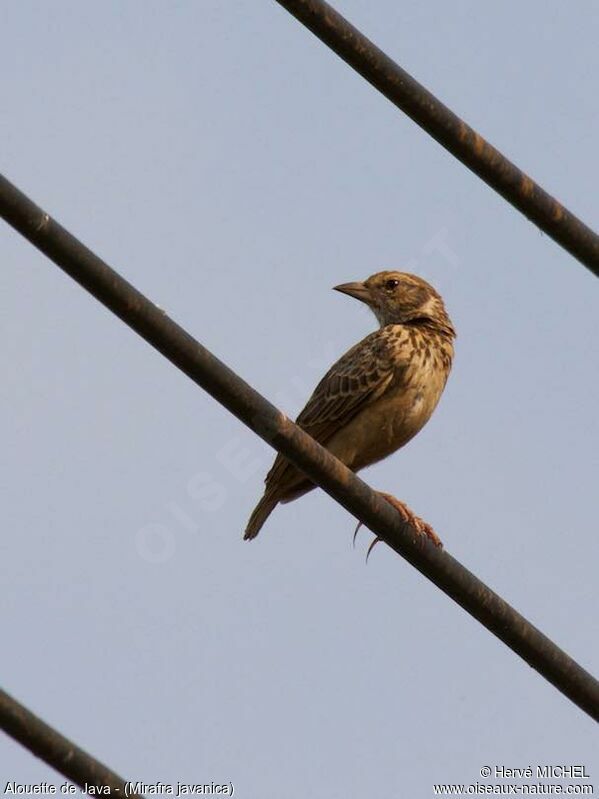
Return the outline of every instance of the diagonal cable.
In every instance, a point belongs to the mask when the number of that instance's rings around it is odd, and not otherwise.
[[[377,493],[252,388],[142,294],[8,181],[0,175],[0,215],[75,280],[245,424],[284,455],[343,506],[518,654],[564,694],[595,719],[599,720],[599,682],[555,644],[449,554],[430,545],[402,520],[401,516]]]
[[[362,76],[458,159],[595,274],[599,277],[599,236],[442,103],[327,3],[322,0],[276,0]]]
[[[129,783],[50,726],[5,692],[0,688],[0,728],[50,766],[84,790],[105,788],[109,788],[113,796],[122,797],[126,795],[131,799],[140,799],[140,795],[124,788]]]

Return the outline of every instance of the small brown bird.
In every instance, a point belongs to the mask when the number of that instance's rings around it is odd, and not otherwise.
[[[367,304],[375,315],[381,327],[353,347],[330,368],[297,418],[297,424],[355,472],[384,458],[404,445],[420,431],[432,414],[444,389],[452,364],[455,330],[446,312],[442,298],[431,285],[416,275],[394,271],[384,271],[373,275],[365,281],[342,284],[334,288]],[[317,487],[279,453],[265,480],[265,492],[249,519],[244,538],[253,539],[277,504],[289,502]],[[391,495],[380,492],[410,522],[439,547],[441,543],[430,526],[417,517],[405,504]]]

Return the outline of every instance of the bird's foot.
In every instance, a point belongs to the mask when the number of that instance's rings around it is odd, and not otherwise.
[[[432,526],[416,515],[406,504],[390,494],[383,492],[378,492],[381,496],[391,504],[400,514],[405,521],[416,529],[418,533],[427,537],[437,548],[443,548],[442,542],[435,532]]]
[[[412,526],[417,530],[419,534],[426,536],[436,547],[442,548],[443,544],[435,532],[432,526],[419,517],[403,502],[392,495],[385,492],[377,492],[398,511],[406,523]],[[376,544],[382,539],[376,536],[368,549],[366,559],[367,560]],[[357,534],[363,523],[359,521],[354,532],[353,541],[354,547]]]

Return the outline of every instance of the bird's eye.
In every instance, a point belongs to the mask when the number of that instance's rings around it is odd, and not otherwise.
[[[385,282],[385,289],[388,291],[392,291],[397,288],[399,284],[399,280],[395,279],[390,279]]]

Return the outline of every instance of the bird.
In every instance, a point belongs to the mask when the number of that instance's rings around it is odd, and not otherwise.
[[[335,286],[335,290],[358,300],[370,308],[380,327],[347,351],[325,374],[295,421],[300,427],[355,472],[379,461],[401,448],[419,432],[432,415],[444,390],[453,362],[456,333],[440,294],[422,277],[401,271],[382,271],[372,275],[362,282],[350,282]],[[280,503],[292,502],[317,486],[279,453],[266,477],[264,494],[250,516],[244,535],[245,540],[254,539],[273,510]],[[433,528],[414,513],[405,503],[382,490],[381,495],[400,512],[403,519],[438,547],[443,546]]]

